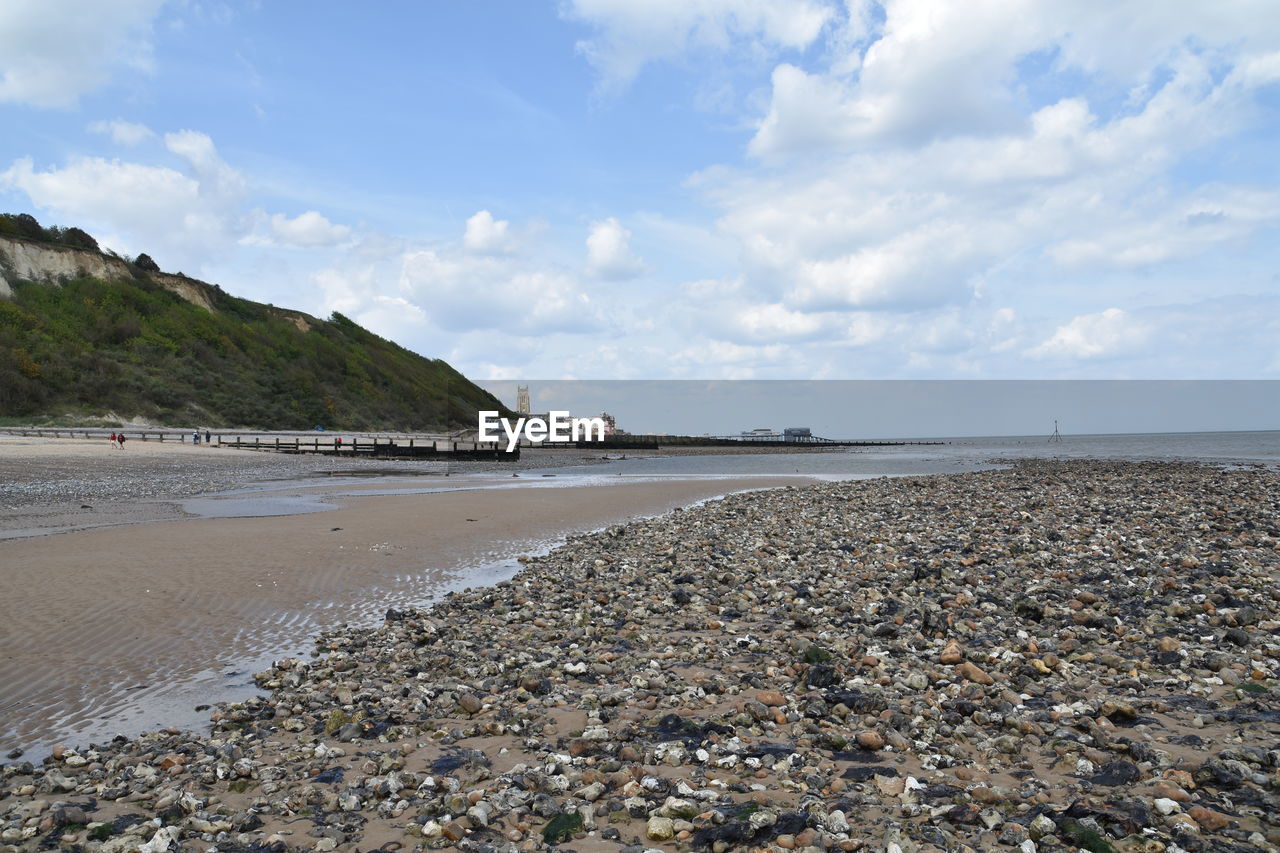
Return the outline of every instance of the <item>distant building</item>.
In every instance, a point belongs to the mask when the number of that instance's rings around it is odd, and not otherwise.
[[[784,440],[789,442],[804,441],[812,438],[812,433],[810,428],[804,427],[789,427],[784,430]]]
[[[528,386],[517,386],[516,413],[527,415],[531,413],[531,403],[529,390]]]

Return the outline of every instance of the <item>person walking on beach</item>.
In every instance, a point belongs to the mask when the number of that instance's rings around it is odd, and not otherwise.
[[[207,428],[204,437],[204,441],[206,445],[211,444],[211,433]]]
[[[117,434],[113,431],[109,437],[110,443],[113,449],[119,449],[118,440]]]
[[[123,432],[120,432],[117,437],[118,448],[123,450],[125,441],[125,436]]]
[[[194,446],[200,446],[200,434],[198,430],[193,430],[192,438],[192,442]]]

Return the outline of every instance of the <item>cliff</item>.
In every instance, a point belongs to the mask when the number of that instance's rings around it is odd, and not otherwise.
[[[125,421],[138,416],[152,423],[280,429],[309,428],[316,425],[353,430],[426,430],[474,427],[476,409],[502,409],[502,404],[441,360],[426,358],[379,337],[336,313],[328,320],[231,296],[218,286],[183,276],[148,270],[115,255],[0,233],[0,417],[10,421],[102,417]]]

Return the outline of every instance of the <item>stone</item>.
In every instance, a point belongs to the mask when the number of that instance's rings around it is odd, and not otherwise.
[[[963,662],[964,658],[961,648],[957,642],[953,640],[947,643],[939,656],[939,662],[945,665],[954,665]]]
[[[880,733],[870,730],[866,730],[859,732],[856,736],[856,741],[859,746],[866,750],[873,751],[877,751],[883,748],[885,744],[885,739]]]
[[[777,691],[771,690],[761,690],[756,693],[756,700],[767,707],[784,707],[787,703],[786,699],[782,694]]]
[[[1228,827],[1231,818],[1221,813],[1205,807],[1197,805],[1188,809],[1187,815],[1203,829],[1212,832],[1217,832]]]
[[[964,662],[956,667],[957,672],[964,680],[983,685],[990,685],[994,684],[994,679],[987,673],[972,662]]]
[[[662,817],[654,817],[649,819],[646,825],[646,837],[655,841],[667,841],[674,837],[675,833],[674,821],[670,818]]]

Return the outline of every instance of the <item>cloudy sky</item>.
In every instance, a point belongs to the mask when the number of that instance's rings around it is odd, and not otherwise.
[[[510,0],[479,3],[218,2],[202,0],[5,0],[0,14],[0,210],[33,212],[44,224],[80,225],[120,254],[149,253],[163,267],[219,283],[236,294],[325,316],[336,310],[421,353],[446,359],[474,378],[1280,378],[1280,11],[1273,0],[968,0]]]

